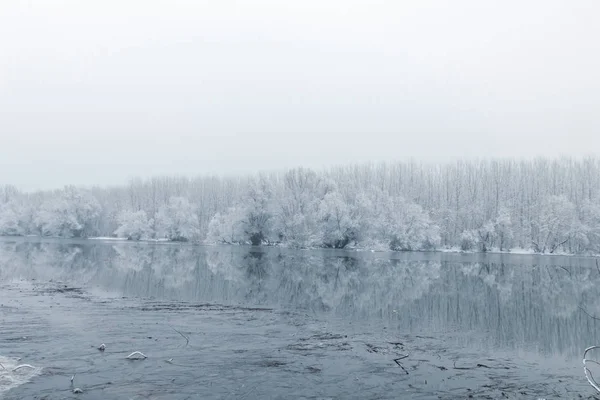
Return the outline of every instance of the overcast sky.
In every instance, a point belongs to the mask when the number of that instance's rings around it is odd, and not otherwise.
[[[0,0],[0,184],[13,184],[25,189],[51,188],[69,184],[119,184],[134,176],[173,174],[194,175],[208,173],[231,174],[300,166],[317,167],[350,162],[412,159],[430,161],[464,158],[584,155],[600,152],[600,0],[454,0],[450,1],[304,0]]]

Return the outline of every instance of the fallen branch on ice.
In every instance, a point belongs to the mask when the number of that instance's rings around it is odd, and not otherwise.
[[[402,360],[408,357],[408,355],[404,355],[401,357],[393,360],[398,366],[402,368],[404,372],[408,375],[409,373],[403,366],[400,362]]]
[[[142,353],[138,351],[135,351],[126,357],[126,359],[134,360],[139,359],[145,359],[148,357]]]
[[[14,372],[20,369],[25,368],[29,368],[34,369],[36,368],[28,364],[23,364],[21,365],[20,365],[16,367],[12,370]]]
[[[176,329],[174,327],[170,326],[172,330],[173,330],[183,337],[186,341],[186,346],[185,344],[186,348],[189,344],[189,337],[185,335]]]

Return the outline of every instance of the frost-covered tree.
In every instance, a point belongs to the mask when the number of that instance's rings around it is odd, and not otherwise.
[[[324,247],[342,249],[348,245],[351,241],[356,239],[359,226],[359,222],[355,211],[344,199],[340,193],[336,192],[330,192],[324,197],[319,206],[319,223],[322,236],[322,243]]]
[[[248,243],[257,246],[266,243],[270,243],[276,241],[273,232],[274,217],[273,212],[273,195],[270,187],[268,183],[264,178],[260,178],[259,180],[251,185],[245,197],[241,202],[221,213],[217,213],[209,224],[208,241],[227,243]]]
[[[475,249],[478,245],[479,241],[479,234],[474,230],[466,230],[461,233],[460,238],[460,249],[463,251],[471,251]]]
[[[314,171],[300,168],[286,172],[283,178],[283,186],[275,215],[274,228],[277,236],[292,247],[309,247],[321,245],[320,234],[318,224],[318,215],[320,202],[327,194],[335,189],[335,185],[330,181],[318,176]]]
[[[35,218],[35,222],[40,233],[44,236],[54,236],[71,238],[74,237],[88,237],[98,233],[96,228],[101,211],[101,206],[93,195],[88,191],[72,187],[66,187],[63,191],[45,201],[41,207]]]
[[[237,244],[246,244],[246,234],[243,228],[243,224],[242,222],[246,211],[240,207],[230,207],[229,209],[221,213],[216,214],[209,223],[208,230],[207,240],[212,243]]]
[[[273,214],[272,193],[271,189],[267,181],[261,178],[259,181],[252,185],[244,202],[244,215],[242,221],[242,228],[249,242],[253,245],[259,245],[263,243],[273,241],[273,228],[274,218]]]
[[[494,222],[495,237],[496,236],[498,242],[499,250],[503,251],[513,238],[513,226],[510,211],[507,207],[501,207]]]
[[[594,253],[600,253],[600,202],[594,202],[586,199],[582,207],[582,215],[581,220],[587,239],[588,244],[586,249]]]
[[[189,202],[187,198],[181,197],[171,197],[166,205],[162,206],[157,213],[157,230],[163,236],[173,241],[182,241],[199,240],[200,232],[194,206]]]
[[[494,223],[492,221],[488,221],[477,229],[478,241],[480,251],[485,252],[489,251],[493,246],[496,235],[496,231]]]
[[[573,234],[573,229],[576,223],[575,205],[569,201],[566,196],[557,196],[553,195],[543,200],[539,216],[532,226],[533,236],[532,244],[535,251],[542,253],[548,252],[553,253],[560,247],[566,244],[571,238]]]
[[[403,198],[399,197],[392,197],[384,193],[378,193],[373,201],[374,207],[374,218],[372,222],[373,226],[371,229],[373,240],[386,244],[389,250],[395,250],[407,251],[416,250],[426,250],[433,249],[438,246],[440,242],[439,227],[433,223],[428,215],[421,206],[407,201]]]
[[[0,235],[11,236],[19,236],[27,233],[27,221],[25,213],[26,213],[24,206],[15,201],[12,200],[3,204],[0,203]]]
[[[322,243],[322,239],[318,229],[317,222],[312,216],[299,213],[297,213],[288,217],[284,220],[280,218],[280,226],[281,232],[280,236],[285,244],[293,248],[303,248],[320,247]]]
[[[134,212],[130,211],[122,211],[118,217],[119,227],[114,233],[119,237],[123,237],[132,240],[138,241],[144,239],[150,239],[154,234],[152,227],[154,223],[152,219],[148,219],[146,212],[142,210]]]

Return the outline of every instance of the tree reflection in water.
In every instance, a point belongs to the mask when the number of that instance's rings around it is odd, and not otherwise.
[[[600,315],[600,273],[590,258],[504,255],[463,255],[432,253],[367,253],[326,250],[310,251],[269,248],[226,246],[209,247],[165,244],[50,241],[3,239],[0,243],[0,279],[62,280],[88,288],[98,287],[123,296],[197,302],[276,307],[280,309],[302,310],[319,315],[332,316],[367,324],[383,324],[392,329],[407,332],[468,332],[479,336],[492,346],[515,348],[528,347],[550,354],[581,354],[581,349],[600,341],[598,333],[599,321],[587,315]]]

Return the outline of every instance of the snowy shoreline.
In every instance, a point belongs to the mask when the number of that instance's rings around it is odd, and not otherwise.
[[[165,238],[132,240],[120,237],[99,237],[77,238],[68,238],[32,235],[18,236],[12,236],[0,235],[0,238],[31,238],[61,240],[84,240],[129,243],[163,243],[185,245],[216,246],[264,247],[265,248],[270,248],[274,247],[299,250],[333,250],[351,252],[392,253],[396,254],[409,253],[437,253],[460,254],[470,255],[475,254],[495,254],[518,255],[545,256],[566,256],[581,257],[600,258],[600,254],[580,254],[563,252],[545,253],[538,253],[530,249],[518,248],[507,250],[492,249],[486,252],[470,250],[466,251],[462,250],[458,247],[450,247],[427,250],[399,250],[379,249],[355,247],[348,247],[341,249],[336,249],[324,247],[305,247],[300,248],[294,247],[284,244],[269,244],[254,246],[249,244],[229,243],[218,243],[207,241],[200,242],[196,241],[183,242],[170,240]]]
[[[498,252],[493,249],[510,249],[510,254],[600,254],[600,180],[590,180],[590,176],[600,177],[600,157],[585,162],[548,159],[534,162],[490,161],[426,167],[403,163],[383,164],[377,167],[366,165],[318,171],[296,168],[267,175],[249,175],[243,179],[182,178],[178,179],[168,177],[137,181],[128,186],[89,189],[73,186],[50,192],[23,193],[13,188],[0,188],[0,235],[38,235],[46,237],[87,237],[116,242],[116,237],[136,240],[165,237],[174,242],[239,243],[258,245],[281,243],[291,248],[332,248],[352,250],[349,246],[378,251],[425,251],[437,249],[443,252]],[[556,171],[548,173],[549,165],[555,166]]]

